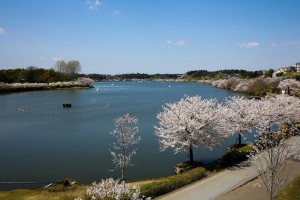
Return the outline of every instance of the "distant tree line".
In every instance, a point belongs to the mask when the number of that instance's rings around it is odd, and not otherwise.
[[[62,81],[60,73],[55,71],[54,69],[46,69],[33,67],[29,67],[25,69],[16,69],[0,70],[0,82],[11,83],[26,83],[24,82],[31,83],[48,83],[53,82]]]
[[[74,69],[74,63],[71,63],[71,67],[69,69],[67,63],[59,61],[54,67],[56,69],[46,69],[34,67],[29,67],[21,69],[20,68],[16,69],[0,70],[0,82],[9,83],[48,83],[62,81],[71,81],[76,79],[82,77],[90,78],[96,81],[123,80],[128,80],[137,79],[142,80],[165,79],[175,79],[179,77],[179,74],[154,74],[152,75],[140,73],[122,74],[115,75],[99,74],[79,74],[78,69]]]
[[[137,73],[131,73],[127,74],[119,74],[115,75],[93,74],[89,74],[85,75],[85,76],[98,81],[113,80],[128,80],[137,79],[144,80],[163,79],[175,79],[181,76],[180,74],[155,74]]]
[[[25,69],[16,69],[0,70],[0,82],[9,83],[48,83],[62,81],[71,81],[76,79],[82,75],[78,74],[73,74],[72,76],[64,74],[65,73],[58,72],[53,69],[46,69],[33,67],[29,67]]]
[[[119,74],[115,75],[101,74],[78,74],[81,70],[81,66],[79,61],[73,60],[66,62],[63,60],[58,60],[52,69],[39,68],[31,66],[24,69],[16,69],[0,70],[0,82],[11,83],[46,83],[62,81],[71,81],[76,79],[79,77],[83,77],[90,78],[97,81],[121,80],[119,81],[136,79],[143,80],[166,79],[176,79],[181,77],[181,74],[153,74],[139,73]],[[255,78],[260,77],[263,75],[266,77],[272,77],[273,70],[271,69],[267,71],[251,71],[232,69],[227,70],[210,71],[204,70],[196,70],[187,72],[183,77],[185,78],[202,79],[227,78],[233,77],[246,78]]]
[[[128,74],[119,74],[114,76],[114,78],[121,79],[175,79],[179,77],[181,75],[177,74],[155,74],[151,75],[143,73],[132,73]]]

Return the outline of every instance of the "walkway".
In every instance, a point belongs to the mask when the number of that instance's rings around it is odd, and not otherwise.
[[[245,184],[259,175],[255,167],[256,166],[251,165],[251,161],[249,160],[242,163],[238,166],[230,169],[225,170],[212,176],[172,192],[158,198],[156,199],[163,200],[213,200]],[[300,141],[300,137],[297,136],[293,138],[291,145],[296,145],[295,148],[299,148]]]
[[[238,187],[248,182],[258,176],[258,174],[255,167],[250,165],[250,161],[246,161],[237,167],[232,167],[232,169],[228,169],[217,174],[182,188],[157,198],[157,199],[162,200],[213,200]]]
[[[259,200],[264,200],[268,199],[268,194],[265,189],[264,186],[263,182],[260,177],[255,179],[233,190],[226,194],[221,196],[218,200],[254,200],[252,199]],[[285,177],[289,177],[290,181],[294,179],[295,178],[300,176],[300,161],[292,159],[293,160],[288,160],[287,163],[286,170],[283,175]],[[260,185],[261,187],[258,186]]]

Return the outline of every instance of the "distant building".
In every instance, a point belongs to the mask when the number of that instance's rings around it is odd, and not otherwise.
[[[296,63],[295,66],[297,72],[300,72],[300,63]]]
[[[275,70],[272,76],[273,77],[277,77],[277,74],[282,73],[291,72],[295,72],[297,71],[298,73],[298,69],[299,67],[299,73],[300,71],[300,63],[298,63],[294,66],[290,66],[284,67],[279,68],[276,72]],[[297,67],[298,65],[298,68]]]
[[[296,71],[296,67],[292,66],[287,66],[289,67],[283,67],[278,69],[277,71],[280,72],[284,73],[285,72],[292,72]]]

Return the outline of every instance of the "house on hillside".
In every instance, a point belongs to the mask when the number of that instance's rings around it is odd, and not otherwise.
[[[278,70],[273,72],[272,76],[273,78],[277,77],[277,74],[282,73],[282,74],[288,72],[295,72],[297,71],[296,65],[295,66],[291,66],[283,67],[279,68]],[[297,66],[299,66],[299,72],[300,72],[300,63],[296,63],[298,64]]]
[[[277,74],[278,73],[293,72],[296,71],[296,67],[292,66],[287,66],[289,67],[282,67],[277,70]]]
[[[298,63],[296,63],[295,66],[297,72],[300,72],[300,62]]]

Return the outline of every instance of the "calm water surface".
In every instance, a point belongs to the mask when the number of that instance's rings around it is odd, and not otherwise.
[[[225,97],[235,95],[232,92],[194,83],[127,82],[115,82],[113,83],[95,83],[95,88],[86,90],[66,90],[31,92],[0,95],[0,183],[0,189],[8,189],[14,187],[26,187],[31,184],[4,184],[4,182],[30,182],[45,183],[64,178],[74,178],[83,183],[88,183],[110,177],[118,178],[121,172],[114,170],[109,150],[114,138],[108,133],[114,129],[114,119],[127,112],[137,117],[139,121],[139,133],[143,139],[137,147],[137,153],[134,157],[133,162],[134,166],[126,169],[126,176],[128,180],[136,180],[159,177],[173,174],[175,164],[188,158],[186,153],[181,153],[174,155],[172,151],[160,152],[158,142],[153,127],[159,123],[156,117],[163,104],[177,101],[186,95],[199,95],[205,98],[215,98],[222,101]],[[204,148],[195,149],[195,159],[208,162],[218,158],[226,152],[226,145],[233,143],[234,138],[230,138],[221,148],[211,150]],[[62,108],[62,102],[72,102],[73,107],[67,110]],[[108,108],[100,108],[108,104]],[[20,106],[25,112],[18,110]],[[101,91],[96,91],[96,88],[101,88]]]

